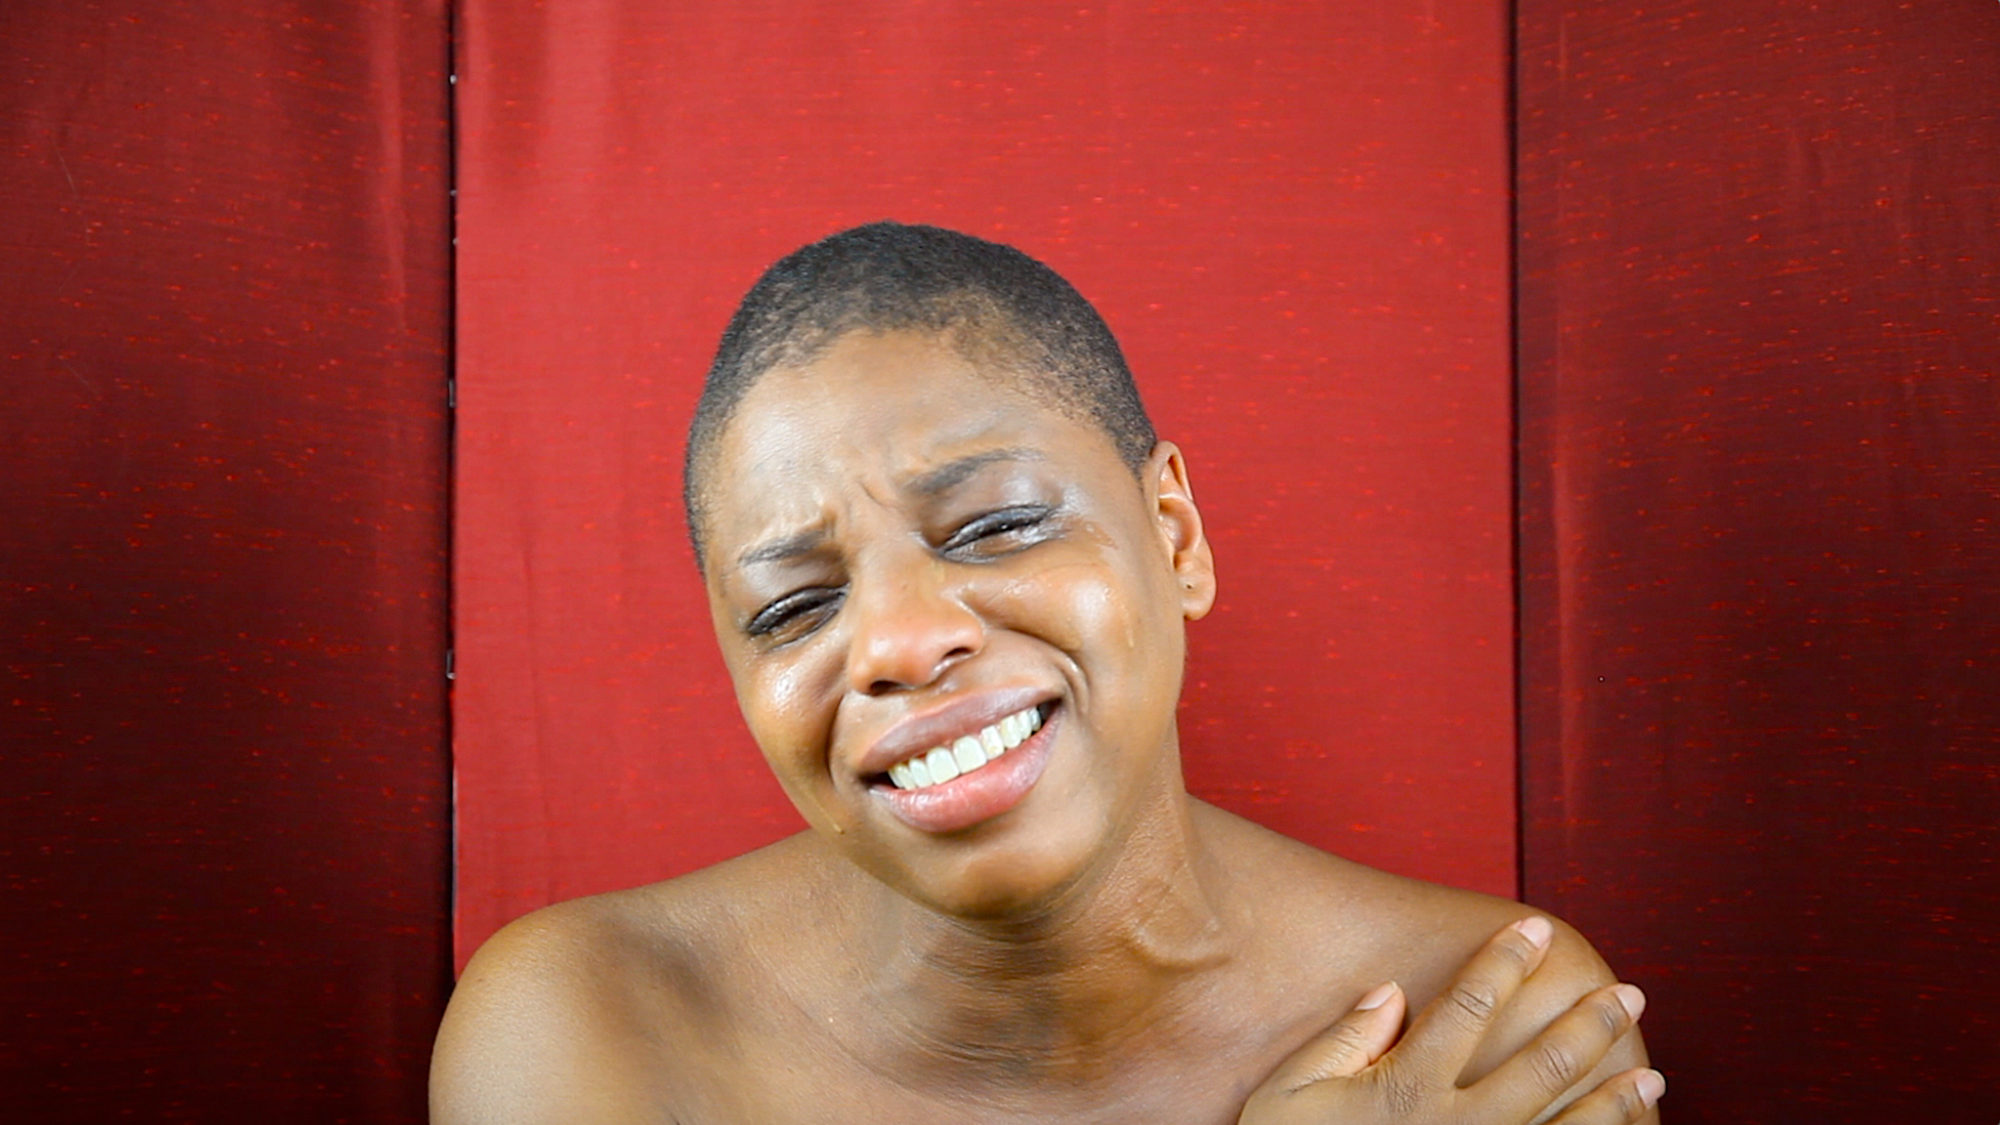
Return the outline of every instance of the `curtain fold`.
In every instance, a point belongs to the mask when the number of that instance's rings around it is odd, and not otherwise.
[[[422,1121],[428,1050],[448,985],[448,774],[445,755],[448,194],[447,15],[443,2],[206,4],[152,1],[7,5],[0,13],[0,246],[0,355],[9,401],[0,414],[0,590],[6,690],[0,696],[0,869],[8,886],[0,923],[0,1077],[10,1121]]]
[[[1708,1122],[1986,1121],[2000,1115],[2000,632],[2000,9],[1978,3],[1652,4],[1617,9],[1526,0],[1519,5],[1524,893],[1590,933],[1619,971],[1651,991],[1645,1032],[1669,1081],[1668,1118]]]

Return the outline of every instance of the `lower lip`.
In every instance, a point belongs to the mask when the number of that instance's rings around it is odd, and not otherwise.
[[[885,782],[872,789],[900,821],[927,833],[947,833],[971,827],[1005,813],[1020,803],[1039,780],[1048,762],[1055,731],[1060,726],[1059,711],[1048,718],[1034,736],[979,769],[942,784],[911,790],[899,789]]]

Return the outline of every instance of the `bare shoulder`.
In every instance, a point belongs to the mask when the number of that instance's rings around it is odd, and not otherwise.
[[[1499,1013],[1464,1074],[1467,1081],[1484,1074],[1518,1051],[1578,1001],[1618,979],[1588,940],[1562,919],[1511,900],[1392,874],[1350,861],[1241,821],[1223,833],[1268,892],[1260,898],[1277,918],[1270,926],[1287,934],[1291,947],[1341,966],[1338,987],[1349,996],[1391,979],[1403,986],[1414,1012],[1442,995],[1468,960],[1503,928],[1533,915],[1550,919],[1555,933],[1540,965]],[[1589,1082],[1647,1063],[1644,1045],[1636,1030],[1623,1038]]]
[[[616,948],[627,910],[606,896],[550,906],[511,923],[483,945],[457,982],[433,1051],[430,1084],[430,1120],[440,1123],[495,1121],[622,1120],[626,1117],[605,1101],[616,1099],[628,1083],[604,1072],[622,1057],[620,1005],[611,1001],[613,980],[624,974]]]
[[[1590,995],[1619,982],[1615,974],[1587,937],[1560,917],[1511,900],[1374,871],[1376,918],[1381,932],[1403,944],[1402,965],[1389,977],[1403,983],[1414,1012],[1438,999],[1449,989],[1468,960],[1505,928],[1534,916],[1547,919],[1553,932],[1543,958],[1514,995],[1498,1008],[1491,1026],[1461,1077],[1467,1082],[1478,1079],[1521,1050],[1554,1021]],[[1605,1059],[1578,1088],[1580,1094],[1613,1074],[1647,1064],[1647,1054],[1637,1028],[1623,1036]]]
[[[487,941],[469,963],[454,991],[433,1051],[430,1098],[433,1122],[671,1121],[676,1075],[701,1071],[702,1023],[726,1018],[756,977],[743,966],[744,930],[795,897],[784,892],[789,873],[795,869],[782,844],[675,880],[556,904],[513,921]]]
[[[1532,912],[1530,908],[1509,900],[1398,875],[1361,864],[1282,835],[1211,806],[1204,806],[1206,837],[1219,842],[1237,881],[1256,886],[1255,901],[1273,916],[1263,924],[1294,932],[1320,956],[1337,952],[1364,974],[1390,969],[1409,992],[1430,980],[1441,987],[1452,971],[1497,929]]]
[[[1307,944],[1342,950],[1361,969],[1390,971],[1415,1000],[1441,991],[1459,966],[1502,927],[1531,915],[1550,915],[1512,900],[1385,872],[1312,847],[1211,807],[1205,807],[1214,839],[1220,839],[1244,879],[1258,885],[1257,900],[1274,914],[1273,925],[1319,937]],[[1557,932],[1547,959],[1535,976],[1544,987],[1586,991],[1615,980],[1588,941],[1561,920],[1552,918]]]

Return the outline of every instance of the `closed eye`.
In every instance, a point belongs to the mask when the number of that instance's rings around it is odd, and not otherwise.
[[[1047,537],[1054,509],[1046,504],[1016,506],[985,513],[960,526],[940,545],[939,550],[947,554],[978,557],[997,557],[1032,545]]]
[[[791,639],[809,633],[833,614],[844,597],[844,591],[839,588],[817,587],[792,592],[770,603],[756,612],[744,626],[744,631],[749,637]]]

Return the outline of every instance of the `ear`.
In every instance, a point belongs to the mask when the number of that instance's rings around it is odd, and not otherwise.
[[[1179,586],[1184,618],[1191,621],[1205,616],[1213,606],[1216,594],[1216,581],[1212,554],[1189,483],[1185,461],[1177,445],[1162,440],[1154,448],[1146,464],[1146,479],[1155,522]]]

